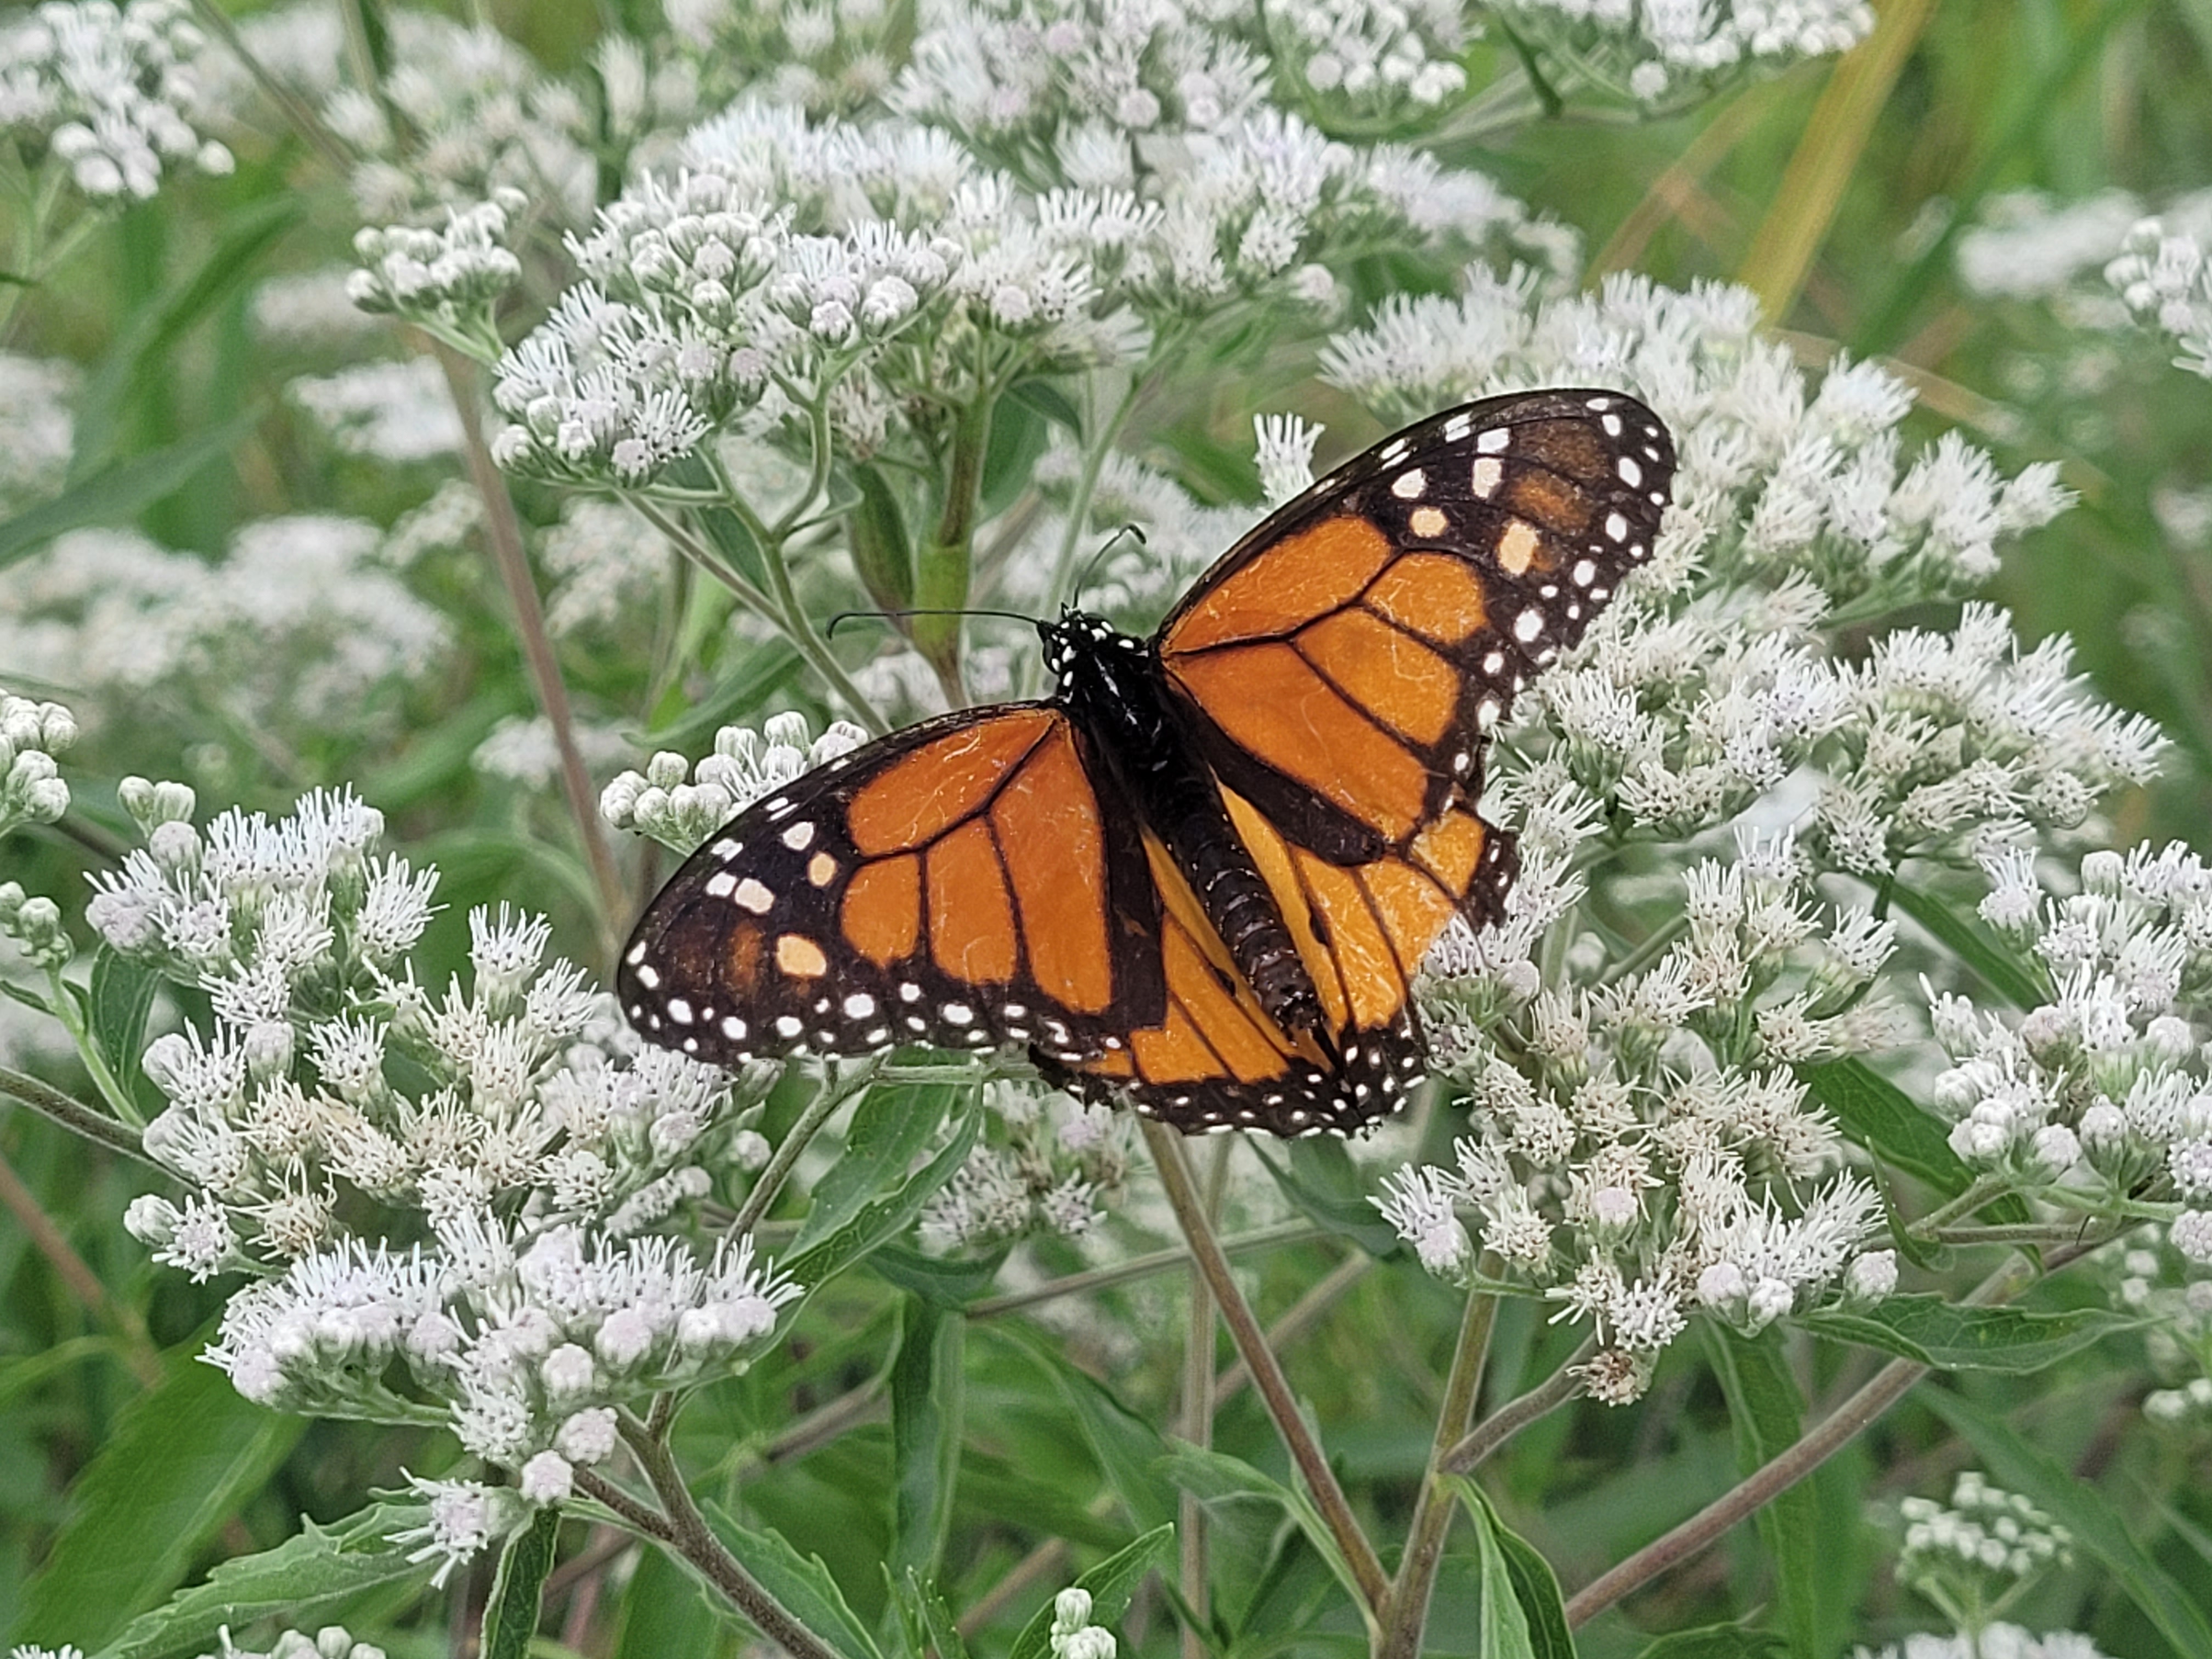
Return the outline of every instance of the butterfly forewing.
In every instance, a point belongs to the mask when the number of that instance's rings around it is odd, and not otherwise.
[[[651,1039],[720,1063],[799,1052],[859,1053],[908,1042],[974,1048],[1020,1041],[1072,1059],[1089,1055],[1163,1011],[1165,996],[1157,946],[1158,900],[1133,839],[1113,836],[1073,727],[1058,708],[1038,703],[948,715],[879,741],[810,775],[732,818],[674,876],[640,923],[622,959],[617,994],[632,1022]]]

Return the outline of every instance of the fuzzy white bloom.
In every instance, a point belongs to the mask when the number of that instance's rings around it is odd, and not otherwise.
[[[992,1244],[1037,1233],[1079,1237],[1102,1218],[1101,1198],[1118,1194],[1126,1180],[1133,1152],[1132,1131],[1126,1116],[1079,1103],[1059,1091],[1043,1091],[996,1081],[987,1091],[986,1100],[1006,1132],[1005,1146],[984,1142],[923,1208],[917,1232],[925,1249],[938,1253]]]
[[[2169,234],[2157,219],[2147,219],[2132,228],[2120,254],[2106,268],[2105,277],[2132,313],[2173,338],[2181,349],[2176,366],[2212,379],[2212,268],[2197,238],[2185,233]]]
[[[789,712],[770,717],[760,729],[725,726],[716,732],[714,752],[692,766],[673,750],[656,753],[643,771],[622,771],[601,792],[600,813],[612,827],[643,833],[682,854],[689,854],[744,807],[782,788],[806,772],[853,750],[866,740],[866,732],[848,721],[835,721],[818,736],[810,737],[805,716]]]
[[[392,1542],[416,1544],[408,1559],[418,1562],[434,1560],[439,1564],[431,1583],[441,1589],[456,1567],[465,1565],[496,1540],[502,1539],[526,1520],[527,1511],[513,1491],[471,1481],[428,1480],[406,1474],[411,1490],[428,1502],[428,1517],[419,1526],[392,1534]]]
[[[373,362],[353,365],[325,377],[306,377],[290,382],[286,395],[325,428],[339,452],[402,464],[457,453],[464,441],[461,422],[434,359],[420,356],[403,362]]]
[[[1118,1644],[1109,1630],[1091,1624],[1093,1604],[1090,1594],[1078,1586],[1059,1591],[1054,1601],[1054,1616],[1048,1633],[1049,1649],[1056,1659],[1115,1659]]]
[[[393,315],[453,331],[481,329],[492,337],[491,312],[500,297],[521,275],[520,263],[506,244],[528,208],[528,198],[518,189],[500,187],[485,201],[464,208],[448,207],[441,230],[406,227],[365,228],[355,235],[355,252],[362,263],[347,282],[347,296],[363,311]]]
[[[0,351],[0,511],[16,514],[58,492],[65,482],[76,434],[71,403],[82,377],[75,364]]]
[[[0,834],[22,823],[54,823],[68,811],[70,798],[67,783],[60,776],[56,759],[76,742],[79,730],[74,714],[62,704],[18,696],[0,690]],[[14,893],[6,919],[10,932],[16,932],[26,902],[21,890],[9,883]],[[33,900],[27,902],[45,906],[52,901]]]
[[[1255,416],[1257,459],[1263,495],[1271,506],[1279,506],[1305,490],[1313,483],[1312,458],[1316,444],[1326,428],[1309,423],[1295,414]]]
[[[2056,1632],[2037,1636],[2019,1626],[2001,1620],[1978,1627],[1974,1632],[1952,1635],[1917,1634],[1877,1650],[1861,1646],[1854,1648],[1854,1659],[2109,1659],[2088,1636],[2075,1632]]]
[[[228,149],[198,130],[206,123],[196,94],[194,75],[207,43],[182,0],[50,0],[0,23],[0,123],[15,134],[40,140],[64,167],[78,191],[95,201],[151,198],[158,191],[166,171],[186,165],[210,174],[228,174],[234,165]]]
[[[1969,1470],[1957,1477],[1948,1506],[1914,1496],[1902,1500],[1899,1508],[1906,1529],[1897,1566],[1897,1577],[1941,1606],[1990,1603],[2022,1581],[2032,1580],[2071,1563],[2071,1534],[2026,1498],[1990,1486],[1978,1472]]]
[[[1753,62],[1771,64],[1848,51],[1874,28],[1873,8],[1863,0],[1802,0],[1780,5],[1765,0],[1718,0],[1718,3],[1606,3],[1604,0],[1508,0],[1499,8],[1537,45],[1557,39],[1563,47],[1581,55],[1591,53],[1594,31],[1597,53],[1640,100],[1656,100],[1678,81],[1698,82]]]

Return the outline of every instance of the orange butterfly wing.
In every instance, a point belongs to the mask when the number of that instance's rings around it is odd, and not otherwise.
[[[641,922],[620,962],[617,994],[633,1022],[649,1039],[719,1063],[802,1051],[851,1054],[908,1042],[975,1048],[1022,1041],[1071,1060],[1108,1052],[1134,1026],[1158,1020],[1165,1007],[1157,894],[1139,848],[1108,821],[1073,724],[1051,704],[1021,704],[948,714],[878,741],[810,774],[732,819],[675,874]]]

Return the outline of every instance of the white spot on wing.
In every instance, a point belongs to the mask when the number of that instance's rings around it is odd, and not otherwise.
[[[1425,489],[1425,474],[1421,469],[1415,468],[1401,474],[1391,484],[1391,493],[1399,499],[1408,501],[1419,499]]]
[[[734,902],[742,908],[757,914],[765,914],[775,903],[775,896],[772,890],[755,878],[748,877],[738,884],[734,895]]]

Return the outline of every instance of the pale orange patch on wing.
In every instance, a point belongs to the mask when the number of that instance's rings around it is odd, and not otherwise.
[[[915,848],[941,835],[954,823],[977,812],[1017,767],[1054,728],[1065,728],[1061,715],[1041,708],[1006,712],[920,746],[861,788],[853,798],[848,811],[848,828],[860,853],[870,857]]]
[[[1455,807],[1425,829],[1412,842],[1409,851],[1412,860],[1431,874],[1455,896],[1464,896],[1468,890],[1488,834],[1487,826],[1472,812]]]
[[[1595,505],[1589,494],[1550,472],[1526,467],[1516,471],[1505,494],[1504,503],[1545,529],[1560,535],[1578,536],[1588,527]]]
[[[1310,618],[1349,603],[1382,568],[1396,550],[1379,527],[1364,518],[1347,515],[1334,518],[1273,544],[1248,565],[1222,580],[1175,624],[1162,642],[1163,655],[1169,657],[1244,641],[1283,636]]]
[[[1013,977],[1018,949],[1014,920],[1003,875],[987,824],[980,821],[966,824],[935,842],[927,855],[930,951],[936,965],[948,975],[973,984],[1001,983]]]
[[[1415,553],[1401,556],[1367,590],[1365,603],[1387,619],[1440,644],[1458,644],[1482,629],[1487,617],[1484,588],[1477,571],[1462,560],[1447,555]]]
[[[723,969],[725,982],[739,997],[750,996],[758,985],[764,952],[762,928],[753,925],[740,925],[732,928],[726,941]]]
[[[1311,911],[1304,889],[1299,884],[1290,848],[1267,818],[1236,793],[1224,788],[1221,793],[1237,834],[1253,856],[1256,867],[1271,891],[1317,993],[1331,1030],[1342,1030],[1348,1022],[1349,1006],[1334,961],[1315,932]]]
[[[1401,734],[1426,747],[1438,743],[1451,727],[1459,704],[1460,677],[1446,659],[1405,632],[1364,609],[1335,613],[1301,631],[1297,640],[1301,651],[1356,703]]]
[[[1358,872],[1376,911],[1379,913],[1402,974],[1409,979],[1455,911],[1454,900],[1438,884],[1410,866],[1391,860],[1363,866]]]
[[[1267,764],[1303,783],[1395,842],[1414,828],[1425,805],[1427,775],[1413,754],[1385,738],[1376,727],[1320,678],[1290,645],[1258,645],[1178,662],[1171,671],[1227,735]]]
[[[841,924],[845,939],[861,954],[879,967],[911,957],[917,946],[920,930],[920,860],[908,854],[866,866],[855,872],[842,899]]]
[[[1040,747],[994,804],[990,814],[1018,905],[1030,975],[1044,993],[1073,1011],[1094,1014],[1109,1006],[1113,990],[1104,846],[1097,800],[1067,729],[1062,728]]]
[[[1353,875],[1306,853],[1297,854],[1298,866],[1328,927],[1331,951],[1341,965],[1352,1008],[1352,1024],[1359,1030],[1389,1026],[1404,1004],[1405,988],[1394,949],[1382,933]]]

